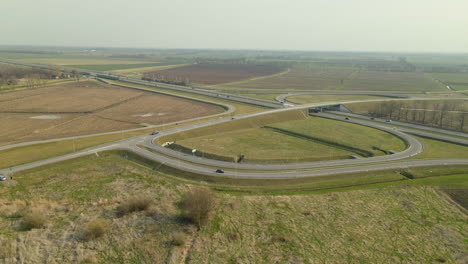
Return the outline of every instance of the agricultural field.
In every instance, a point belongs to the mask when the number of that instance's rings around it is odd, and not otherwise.
[[[0,261],[4,263],[176,263],[227,263],[236,261],[246,263],[346,263],[350,262],[375,263],[389,262],[412,263],[463,263],[466,258],[466,215],[440,189],[467,188],[463,180],[466,175],[450,175],[413,180],[399,181],[397,185],[378,185],[334,192],[298,194],[290,196],[278,195],[234,195],[229,192],[214,192],[214,207],[205,224],[198,230],[185,216],[184,197],[194,186],[194,182],[174,178],[162,172],[152,170],[112,153],[102,153],[98,157],[94,155],[15,174],[12,183],[0,185]],[[131,201],[140,201],[141,207],[128,207]],[[243,187],[232,186],[233,191]],[[123,208],[136,209],[123,212]]]
[[[266,65],[232,64],[194,64],[191,65],[174,68],[163,70],[148,72],[144,75],[149,77],[154,76],[159,76],[164,77],[165,80],[188,79],[190,83],[210,85],[233,82],[256,77],[270,75],[283,71],[284,69],[278,67]]]
[[[384,155],[388,150],[400,151],[406,148],[404,142],[392,135],[378,130],[348,123],[315,117],[310,117],[306,119],[270,124],[261,128],[254,128],[204,135],[196,137],[190,137],[176,141],[177,145],[192,149],[196,149],[202,153],[213,154],[217,156],[230,158],[234,161],[239,155],[244,155],[243,162],[264,163],[278,163],[346,159],[352,155],[361,156],[367,156]],[[353,140],[348,140],[351,134]]]
[[[338,69],[332,70],[328,69],[308,68],[293,68],[288,74],[239,83],[233,84],[228,84],[221,87],[229,87],[233,89],[265,89],[286,91],[303,90],[351,90],[378,91],[402,91],[406,92],[429,91],[443,91],[444,87],[423,73],[407,72],[391,72],[350,70]]]
[[[323,102],[342,101],[359,100],[363,100],[384,99],[389,97],[376,96],[364,95],[331,95],[309,94],[304,94],[302,95],[296,95],[288,97],[287,96],[287,101],[298,104],[317,103]]]
[[[41,88],[19,90],[10,92],[0,93],[0,119],[2,123],[0,130],[0,145],[5,145],[20,142],[97,133],[136,128],[140,127],[144,124],[159,124],[198,117],[223,112],[222,108],[217,106],[175,97],[150,93],[107,85],[93,81],[80,81],[54,85]]]
[[[445,83],[450,84],[465,83],[463,84],[468,85],[468,73],[431,73],[430,75],[434,78],[439,80]]]

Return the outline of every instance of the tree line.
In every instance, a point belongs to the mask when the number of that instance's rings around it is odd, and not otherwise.
[[[188,77],[170,76],[164,75],[160,73],[154,72],[145,72],[143,75],[142,80],[159,82],[162,83],[177,85],[185,86],[189,86],[190,84],[190,80]]]
[[[441,102],[421,101],[404,102],[392,101],[377,103],[376,105],[368,110],[368,114],[373,117],[395,120],[441,128],[462,131],[467,131],[468,119],[468,108],[465,102],[461,101],[445,101]]]
[[[16,86],[20,84],[30,88],[43,86],[47,84],[49,80],[54,79],[58,79],[73,78],[78,82],[81,78],[81,74],[75,70],[69,71],[62,70],[60,67],[56,66],[49,69],[43,69],[26,67],[7,65],[0,65],[0,88]]]

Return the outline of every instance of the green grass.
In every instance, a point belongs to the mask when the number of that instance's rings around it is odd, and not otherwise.
[[[177,141],[177,144],[204,152],[232,158],[234,161],[239,154],[246,156],[243,162],[264,163],[274,163],[297,162],[314,161],[336,159],[346,159],[355,153],[299,138],[285,135],[263,128],[253,128],[205,136],[198,137]]]
[[[363,126],[345,122],[315,117],[311,117],[305,120],[300,120],[275,124],[271,126],[307,136],[334,142],[370,152],[376,155],[381,155],[384,153],[380,150],[390,151],[388,150],[399,151],[405,149],[405,143],[400,139],[386,132]]]
[[[0,150],[0,159],[1,161],[0,168],[7,168],[40,160],[46,159],[71,153],[88,148],[99,145],[147,133],[155,129],[148,129],[139,131],[119,133],[114,134],[90,137],[76,139],[74,140],[65,140],[54,142],[37,144],[4,150]]]
[[[432,188],[386,188],[371,190],[347,192],[323,195],[277,197],[252,197],[248,199],[241,197],[227,197],[220,200],[221,206],[216,215],[216,223],[208,226],[202,232],[203,245],[192,249],[190,257],[192,261],[199,263],[241,262],[264,263],[384,263],[388,262],[403,263],[436,263],[441,261],[455,263],[457,256],[451,252],[463,252],[465,245],[463,238],[466,234],[464,214],[454,208]]]
[[[194,129],[187,131],[161,137],[158,140],[158,142],[163,143],[169,141],[178,141],[182,140],[201,136],[212,135],[220,133],[229,132],[243,129],[254,128],[258,128],[270,124],[279,122],[283,122],[289,120],[298,120],[307,118],[306,110],[291,110],[281,112],[266,114],[259,116],[249,118],[241,119],[237,119],[227,122],[216,125]]]
[[[444,82],[451,83],[451,82],[456,83],[468,83],[468,73],[431,73],[430,75],[435,78],[440,80]]]
[[[421,159],[442,158],[440,159],[447,158],[468,158],[468,147],[449,143],[431,139],[419,137],[416,137],[424,143],[424,152],[416,156],[412,157],[412,159]]]
[[[388,133],[371,128],[334,120],[312,117],[306,118],[297,112],[295,121],[284,121],[293,119],[291,113],[283,112],[283,119],[270,120],[266,116],[251,118],[256,124],[249,120],[236,120],[227,123],[189,131],[163,137],[157,142],[162,143],[169,141],[174,141],[179,145],[189,149],[196,149],[201,152],[234,159],[240,155],[245,155],[245,162],[260,163],[276,163],[313,161],[339,159],[346,159],[351,155],[370,156],[387,154],[384,151],[400,151],[406,148],[403,141]],[[349,140],[351,134],[353,140]]]
[[[454,89],[458,91],[464,91],[468,90],[468,85],[451,85],[452,89]]]
[[[356,95],[321,95],[303,94],[305,95],[300,95],[292,96],[288,97],[287,100],[294,103],[302,104],[313,103],[317,103],[331,101],[341,101],[358,100],[379,99],[384,99],[385,97],[376,96]]]

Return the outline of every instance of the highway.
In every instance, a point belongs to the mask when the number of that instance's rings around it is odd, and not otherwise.
[[[385,127],[390,128],[394,128],[402,132],[422,137],[434,139],[447,142],[465,146],[468,146],[468,134],[463,132],[447,130],[443,129],[424,126],[415,124],[411,124],[402,122],[394,121],[388,122],[384,119],[377,118],[373,119],[367,116],[349,113],[332,111],[326,114],[322,113],[321,116],[333,119],[340,120],[346,117],[351,118],[356,118],[359,120],[368,120],[372,123],[376,124],[380,124]],[[351,119],[355,122],[357,120]]]
[[[7,175],[20,171],[92,154],[98,155],[99,152],[110,150],[126,150],[130,151],[159,163],[186,171],[204,175],[243,178],[256,178],[260,179],[275,178],[291,178],[320,176],[390,169],[401,169],[418,166],[457,165],[468,165],[468,159],[452,159],[408,160],[407,158],[414,157],[423,151],[424,147],[422,143],[410,134],[414,134],[414,131],[404,130],[408,128],[394,130],[386,124],[380,124],[364,118],[345,121],[382,130],[397,136],[406,142],[407,148],[403,151],[390,155],[344,160],[300,163],[276,164],[255,164],[233,163],[206,159],[181,153],[153,144],[156,138],[201,127],[212,126],[232,121],[232,117],[220,117],[228,113],[224,112],[213,116],[219,116],[219,118],[198,123],[185,125],[181,124],[177,127],[169,130],[162,131],[157,135],[152,136],[148,135],[131,138],[44,160],[30,163],[0,170],[0,173]],[[301,105],[293,105],[286,107],[281,103],[275,101],[222,93],[210,90],[148,82],[135,79],[127,78],[121,81],[137,84],[142,84],[175,91],[181,91],[244,103],[253,104],[273,109],[261,112],[235,116],[234,119],[241,119],[254,118],[262,115],[279,113],[286,111],[331,105],[381,101],[427,99],[427,98],[410,98],[394,95],[387,95],[385,99],[378,99],[324,102]],[[7,149],[15,147],[74,138],[75,137],[23,143],[1,147],[0,149]],[[158,93],[165,93],[150,89],[128,85],[119,85],[124,87]],[[430,128],[419,132],[434,136],[441,136],[438,131],[434,131]],[[25,63],[15,63],[24,66],[48,68],[50,66]],[[464,140],[445,133],[443,136],[450,140]],[[335,115],[321,113],[322,117],[332,118],[342,120]],[[215,168],[223,168],[226,172],[222,174],[215,173]],[[232,106],[224,105],[229,114],[235,110]],[[191,120],[203,119],[208,117],[199,117]],[[288,95],[277,99],[284,100]],[[120,131],[109,133],[122,133]]]
[[[392,93],[387,91],[333,91],[299,91],[295,92],[291,92],[286,94],[282,94],[276,97],[275,100],[279,102],[287,102],[292,103],[287,100],[288,97],[300,95],[310,95],[308,94],[315,95],[363,95],[376,96],[394,98],[410,98],[410,96],[405,94]]]
[[[148,81],[115,74],[111,74],[104,72],[85,71],[82,69],[66,67],[61,66],[60,69],[70,71],[74,70],[79,72],[88,74],[92,76],[103,75],[101,76],[115,77],[119,78],[120,81],[132,84],[142,85],[174,91],[182,92],[222,99],[242,103],[250,104],[268,108],[283,108],[283,104],[277,101],[232,94],[205,89],[193,87],[161,83]],[[53,69],[52,66],[44,64],[20,62],[10,60],[0,59],[0,62],[16,65],[23,66],[45,69]],[[143,88],[135,86],[124,86],[129,88],[143,90],[147,91],[152,89]],[[111,82],[107,80],[104,82]]]
[[[161,136],[190,130],[196,128],[220,124],[226,122],[233,122],[229,116],[194,124],[183,125],[169,130],[161,131],[160,134],[154,136],[146,135],[115,142],[57,157],[1,170],[0,172],[7,175],[19,171],[96,153],[108,150],[127,150],[165,165],[186,171],[204,175],[243,178],[256,178],[260,179],[275,178],[291,178],[333,175],[343,173],[371,171],[389,169],[398,169],[419,166],[453,165],[468,164],[468,159],[408,160],[403,159],[415,156],[423,150],[423,146],[419,140],[401,131],[391,129],[386,126],[365,120],[350,120],[350,122],[383,130],[393,134],[405,140],[408,146],[406,150],[395,154],[368,158],[302,163],[280,164],[269,165],[261,164],[242,164],[211,160],[188,155],[158,146],[152,143],[154,139]],[[338,102],[326,102],[299,106],[291,108],[276,109],[263,112],[235,116],[236,119],[250,118],[267,114],[333,104]],[[215,173],[215,168],[224,168],[225,173],[221,174]],[[364,100],[348,101],[343,103],[359,102]],[[144,146],[154,151],[150,151],[139,146]],[[380,99],[371,101],[382,101]],[[382,99],[386,100],[396,100],[394,99]]]

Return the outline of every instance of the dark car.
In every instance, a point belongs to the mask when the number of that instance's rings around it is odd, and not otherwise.
[[[345,117],[345,120],[350,120],[350,118],[349,117]]]
[[[220,169],[216,169],[216,171],[214,172],[219,173],[224,173],[224,170]]]
[[[154,131],[149,135],[157,135],[159,132],[160,131]]]

